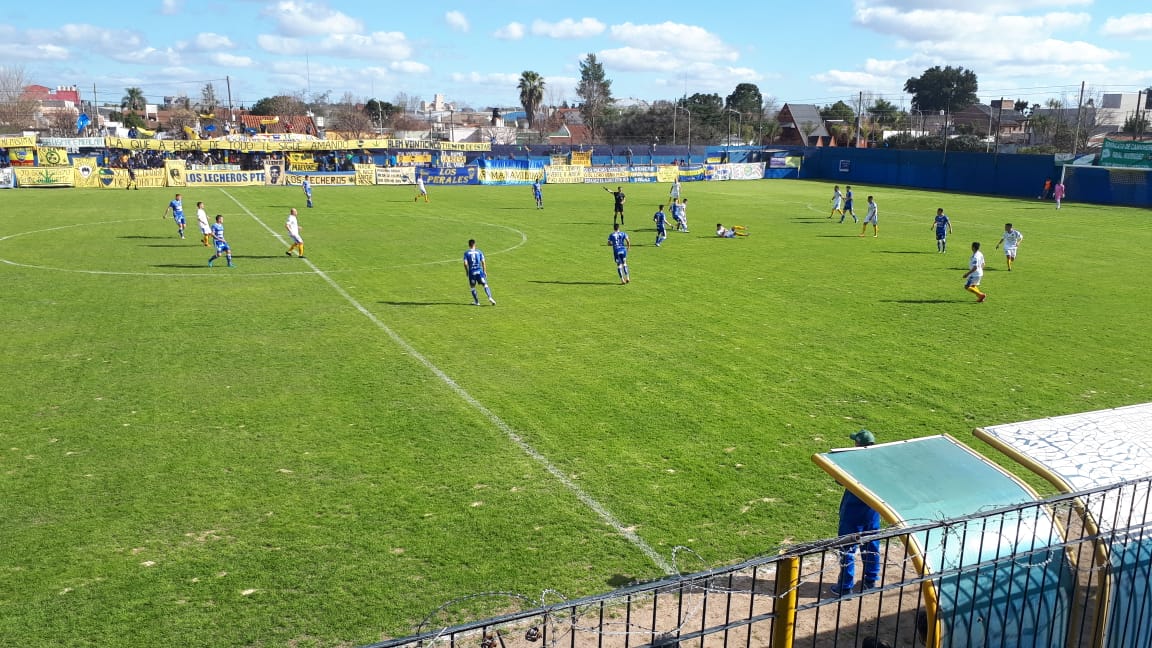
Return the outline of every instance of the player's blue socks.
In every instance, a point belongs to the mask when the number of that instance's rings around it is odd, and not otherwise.
[[[478,294],[475,288],[471,288],[471,296],[472,294],[474,304],[478,304]]]

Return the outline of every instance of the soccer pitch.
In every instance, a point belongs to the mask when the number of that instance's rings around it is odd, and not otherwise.
[[[1146,279],[1152,224],[1147,210],[1015,200],[854,186],[860,218],[870,193],[880,207],[880,236],[828,219],[832,182],[759,181],[684,184],[690,229],[654,248],[653,211],[667,201],[668,185],[626,185],[632,284],[620,286],[609,246],[613,199],[598,186],[545,185],[545,210],[535,210],[530,187],[429,187],[431,203],[414,202],[412,187],[317,188],[315,209],[305,209],[302,192],[288,188],[186,189],[187,240],[161,214],[175,191],[18,190],[0,193],[0,344],[5,370],[0,373],[0,645],[356,645],[410,633],[427,612],[460,595],[501,590],[538,597],[548,587],[571,599],[667,573],[673,546],[690,546],[700,562],[679,567],[689,572],[772,551],[781,543],[834,536],[840,488],[809,460],[813,453],[848,445],[847,434],[866,426],[884,442],[947,432],[991,455],[970,433],[972,427],[1152,401],[1152,289]],[[224,217],[237,268],[210,267],[194,221],[196,200]],[[496,306],[472,307],[461,258],[470,237],[485,253]],[[962,289],[971,241],[983,242],[985,304]],[[298,207],[307,260],[285,257],[284,220],[290,207]],[[994,246],[1010,220],[1025,236],[1012,273]],[[931,220],[939,206],[953,219],[947,254],[937,254]],[[715,239],[715,223],[747,225],[748,238]]]

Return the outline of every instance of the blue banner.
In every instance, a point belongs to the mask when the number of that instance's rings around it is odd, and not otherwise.
[[[459,168],[425,167],[417,169],[417,174],[424,179],[425,185],[472,185],[479,184],[479,179],[477,173],[478,169],[474,166]]]

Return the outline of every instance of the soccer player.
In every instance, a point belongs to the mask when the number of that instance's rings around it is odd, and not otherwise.
[[[681,184],[678,178],[676,178],[671,185],[669,197],[672,202],[674,202],[680,198],[681,190]]]
[[[949,218],[945,215],[943,208],[938,208],[933,225],[931,226],[935,229],[938,251],[938,253],[946,253],[946,236],[952,232],[952,230]]]
[[[681,200],[679,214],[680,212],[681,221],[683,225],[683,231],[687,233],[688,231],[687,217],[686,213],[688,200],[685,198]]]
[[[482,285],[490,303],[495,307],[496,303],[486,279],[486,266],[484,254],[476,248],[476,242],[471,238],[468,242],[468,248],[464,254],[463,261],[469,281],[471,293],[473,298],[473,305],[479,306],[478,294],[476,288],[477,283]]]
[[[864,238],[867,227],[870,223],[873,225],[874,237],[878,237],[878,207],[872,195],[867,196],[868,210],[863,223],[862,231],[859,236]]]
[[[533,181],[533,194],[537,209],[543,209],[543,202],[541,180],[538,178]]]
[[[838,211],[841,216],[841,222],[843,222],[844,215],[843,204],[843,195],[838,185],[835,185],[832,200],[832,209],[828,218],[831,219]]]
[[[969,266],[969,270],[962,276],[967,279],[964,289],[977,295],[977,303],[985,301],[987,295],[980,290],[980,284],[985,264],[984,256],[980,250],[981,244],[978,242],[973,242],[971,248],[973,253],[970,259]]]
[[[212,234],[214,239],[215,249],[215,253],[208,261],[208,266],[212,267],[215,260],[219,258],[222,254],[226,256],[228,267],[234,267],[231,250],[229,245],[224,238],[224,233],[223,216],[219,214],[215,216],[215,222],[211,227]]]
[[[303,191],[306,197],[308,209],[313,207],[312,186],[309,176],[305,176],[303,180],[302,185]]]
[[[687,227],[684,217],[683,206],[677,198],[670,206],[671,215],[673,220],[676,224],[676,230],[687,232]]]
[[[995,247],[999,248],[1002,243],[1007,262],[1008,270],[1011,271],[1017,255],[1017,250],[1020,243],[1024,236],[1020,231],[1014,229],[1012,223],[1005,223],[1005,232]]]
[[[609,188],[604,187],[605,191],[613,194],[614,200],[614,225],[616,224],[618,216],[620,225],[624,225],[624,206],[626,198],[625,194],[622,190],[622,187],[618,186],[617,190],[613,192]]]
[[[845,215],[851,215],[854,223],[858,223],[858,219],[854,212],[854,200],[852,188],[846,185],[846,191],[844,205],[839,223],[843,223],[845,219]]]
[[[1056,205],[1057,210],[1061,209],[1061,204],[1066,192],[1066,188],[1063,182],[1057,182],[1053,191],[1053,195]]]
[[[608,237],[608,243],[613,249],[614,258],[617,265],[618,273],[621,280],[621,284],[626,284],[630,282],[630,276],[627,264],[627,256],[630,245],[630,241],[628,235],[624,232],[620,230],[620,224],[614,223],[613,230]]]
[[[166,219],[170,211],[173,219],[177,225],[179,237],[183,240],[185,237],[184,232],[186,225],[184,212],[182,204],[182,194],[177,193],[172,201],[170,201],[162,217]]]
[[[418,194],[414,198],[414,202],[418,201],[420,197],[423,197],[425,202],[429,202],[428,194],[423,177],[417,171],[416,181]]]
[[[741,225],[734,225],[729,228],[725,228],[721,223],[717,223],[717,227],[716,236],[723,238],[734,238],[738,236],[748,236],[746,227]]]
[[[133,189],[138,190],[137,180],[136,177],[135,170],[129,165],[126,170],[128,179],[126,185],[126,190]]]
[[[198,224],[202,237],[202,243],[205,247],[209,246],[212,239],[212,233],[208,216],[202,200],[197,203],[197,218]]]
[[[304,255],[304,244],[300,234],[300,229],[298,221],[298,213],[295,208],[291,208],[285,223],[285,227],[292,242],[292,244],[285,253],[290,258],[295,249],[300,259],[306,258]]]
[[[653,216],[653,220],[656,224],[657,230],[657,235],[655,245],[656,247],[660,247],[662,242],[667,238],[666,226],[667,224],[667,217],[663,210],[664,205],[659,205],[658,209]]]

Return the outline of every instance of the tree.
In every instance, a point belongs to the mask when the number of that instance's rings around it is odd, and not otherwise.
[[[130,87],[125,89],[125,94],[122,98],[121,107],[129,112],[136,113],[144,111],[146,107],[146,98],[142,89],[138,87]]]
[[[39,103],[25,94],[25,88],[29,85],[25,70],[22,66],[1,66],[0,71],[0,127],[5,131],[19,131],[32,128]]]
[[[200,110],[205,113],[209,114],[213,113],[219,104],[216,95],[215,89],[213,84],[209,82],[201,89],[201,95]]]
[[[899,109],[892,103],[882,98],[877,98],[866,110],[872,121],[881,126],[891,126],[896,124],[899,118]]]
[[[847,104],[841,100],[820,110],[821,117],[827,120],[839,120],[848,123],[854,122],[856,115],[854,110]]]
[[[1138,134],[1142,134],[1148,130],[1148,121],[1147,117],[1143,116],[1142,111],[1138,111],[1126,118],[1121,130],[1125,133]]]
[[[390,122],[393,116],[400,112],[398,107],[389,102],[382,102],[372,98],[364,105],[363,112],[370,118],[377,128],[383,128],[385,123]]]
[[[926,112],[931,111],[939,111],[956,112],[979,102],[977,95],[978,83],[975,73],[962,67],[945,67],[935,66],[925,70],[920,77],[909,78],[904,85],[904,91],[913,95],[912,102],[913,108]]]
[[[334,106],[331,115],[331,128],[338,131],[354,134],[358,137],[362,137],[366,133],[371,131],[372,125],[372,118],[363,110],[358,108],[358,101],[351,92],[345,92],[339,103]]]
[[[596,142],[596,119],[603,119],[607,109],[614,101],[611,95],[611,81],[606,78],[602,64],[598,62],[594,54],[589,53],[584,60],[580,62],[580,79],[575,92],[583,101],[581,108],[581,113],[589,129],[592,141]]]
[[[77,130],[76,125],[79,112],[75,109],[57,109],[50,113],[47,118],[49,134],[53,136],[64,137],[70,137],[75,135]]]
[[[518,84],[520,102],[526,113],[529,129],[533,128],[535,124],[537,111],[542,102],[545,85],[545,79],[534,71],[523,71]]]
[[[254,115],[266,116],[285,115],[296,115],[303,114],[306,110],[304,103],[300,98],[288,95],[275,95],[277,96],[261,98],[251,108],[250,113]]]
[[[725,99],[725,104],[726,108],[732,109],[742,114],[749,115],[754,115],[759,114],[764,99],[759,89],[755,84],[747,83],[740,83],[735,88],[732,94],[728,95]]]
[[[169,115],[168,130],[173,133],[183,137],[185,132],[185,127],[195,129],[199,124],[199,118],[197,114],[191,110],[185,107],[180,107],[172,110]]]

